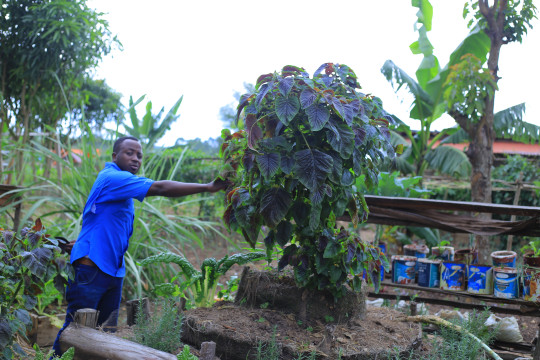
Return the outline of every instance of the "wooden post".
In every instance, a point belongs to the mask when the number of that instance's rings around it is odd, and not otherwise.
[[[127,322],[126,320],[128,326],[132,326],[136,324],[138,315],[139,309],[142,311],[142,315],[147,319],[150,313],[149,308],[149,303],[148,298],[144,297],[146,298],[131,300],[126,302]]]
[[[99,311],[95,309],[88,308],[84,308],[77,311],[74,316],[74,322],[79,325],[95,329],[97,327],[97,323],[99,315]]]
[[[540,360],[540,322],[539,324],[539,329],[537,332],[536,340],[535,344],[535,348],[533,354],[533,360]]]
[[[523,184],[522,182],[523,174],[521,171],[516,182],[516,187],[515,194],[513,202],[513,205],[516,206],[518,205],[521,191]],[[508,235],[507,240],[506,249],[507,251],[511,251],[512,249],[513,235]],[[516,217],[513,213],[510,221],[515,221]]]
[[[417,303],[413,301],[411,301],[410,304],[410,310],[411,316],[416,316],[417,314]]]
[[[215,360],[215,357],[216,343],[211,341],[209,342],[203,342],[201,345],[200,355],[199,360]]]

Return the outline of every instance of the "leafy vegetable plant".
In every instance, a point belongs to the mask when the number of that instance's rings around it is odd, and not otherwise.
[[[61,256],[58,240],[50,238],[41,222],[38,218],[32,228],[23,228],[19,236],[11,231],[0,229],[1,240],[0,245],[0,359],[11,359],[16,354],[25,356],[24,350],[13,340],[18,335],[26,338],[26,331],[32,324],[29,313],[37,304],[36,296],[42,292],[48,280],[54,279],[54,284],[62,294],[65,280],[61,274],[65,270],[69,275],[73,273],[65,258]]]
[[[195,307],[209,307],[214,303],[214,299],[218,285],[219,278],[223,275],[235,264],[242,265],[265,258],[265,252],[255,252],[244,254],[235,254],[231,256],[226,256],[218,261],[214,258],[207,258],[202,262],[200,271],[196,270],[194,266],[184,257],[180,255],[168,252],[148,257],[140,262],[140,266],[145,266],[158,263],[174,263],[180,267],[180,272],[172,278],[170,282],[156,285],[155,290],[158,295],[167,296],[183,296],[184,292],[188,292],[190,299]],[[175,283],[179,279],[181,280],[179,284]]]
[[[245,129],[232,134],[229,130],[222,130],[223,144],[219,152],[224,161],[221,176],[231,181],[233,185],[228,191],[223,219],[229,229],[241,232],[249,244],[254,248],[263,225],[270,229],[264,240],[269,259],[276,244],[284,249],[278,264],[279,271],[289,265],[293,266],[297,284],[305,287],[330,290],[336,298],[343,295],[344,285],[348,284],[356,291],[360,290],[363,270],[367,270],[377,289],[379,284],[381,263],[388,269],[388,262],[379,249],[362,241],[357,234],[336,230],[336,218],[348,213],[355,226],[368,217],[368,208],[362,195],[356,192],[353,187],[356,178],[363,175],[367,189],[377,185],[379,169],[391,162],[402,147],[391,146],[388,125],[394,119],[386,113],[379,98],[361,93],[355,73],[347,65],[325,63],[310,77],[302,67],[286,66],[279,72],[262,75],[257,80],[254,93],[241,96],[236,118],[245,124]]]

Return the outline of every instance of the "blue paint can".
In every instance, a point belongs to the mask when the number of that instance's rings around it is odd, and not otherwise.
[[[494,273],[494,296],[500,298],[513,299],[518,297],[518,282],[517,269],[513,268],[505,267],[496,267],[493,269]]]
[[[441,260],[418,259],[417,263],[418,269],[418,285],[425,287],[439,287],[440,283],[440,273],[439,275]]]
[[[515,268],[516,266],[516,260],[517,256],[516,252],[512,251],[497,251],[491,253],[492,262],[494,267],[506,267]]]
[[[466,287],[466,265],[462,263],[443,261],[441,265],[441,274],[440,285],[441,289],[455,291],[464,291]]]
[[[394,283],[405,284],[410,284],[414,282],[415,278],[415,267],[417,258],[412,256],[401,256],[393,255],[392,258],[392,280]]]
[[[468,271],[467,292],[477,294],[493,294],[493,271],[491,266],[487,265],[468,265]]]

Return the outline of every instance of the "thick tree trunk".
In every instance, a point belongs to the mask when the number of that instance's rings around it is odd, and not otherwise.
[[[480,121],[477,126],[470,127],[468,130],[470,141],[470,145],[467,154],[472,165],[471,186],[471,200],[475,202],[483,202],[490,203],[492,200],[491,169],[493,165],[493,143],[495,139],[494,124],[494,113],[495,91],[492,97],[487,96],[484,100],[484,112]],[[490,7],[487,2],[479,1],[479,10],[486,20],[488,26],[485,30],[491,41],[490,50],[487,63],[489,71],[493,75],[495,83],[499,80],[498,73],[498,63],[501,49],[503,42],[504,12],[507,6],[507,0],[503,0]],[[476,236],[476,246],[479,251],[479,263],[488,263],[490,250],[490,246],[489,237],[483,236]],[[486,219],[491,218],[491,214],[481,214],[480,217]]]

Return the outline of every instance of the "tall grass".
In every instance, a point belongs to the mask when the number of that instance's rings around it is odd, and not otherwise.
[[[19,230],[32,219],[40,217],[53,236],[61,235],[72,240],[76,239],[82,227],[82,214],[87,198],[98,172],[104,167],[106,161],[111,161],[113,138],[101,141],[95,138],[88,126],[82,124],[82,134],[75,143],[70,140],[62,142],[55,138],[48,139],[53,143],[53,148],[60,149],[60,155],[44,145],[43,139],[35,140],[23,146],[22,151],[26,154],[24,168],[31,176],[26,176],[27,182],[23,188],[13,190],[11,194],[21,195],[18,200],[0,208],[0,226],[8,227],[1,223],[8,220],[4,213],[11,212],[17,204],[22,203],[23,209]],[[201,220],[188,214],[196,212],[197,204],[209,198],[191,197],[172,199],[160,197],[148,197],[141,203],[135,200],[135,216],[133,234],[130,240],[130,245],[125,257],[127,272],[125,280],[125,293],[128,298],[141,297],[145,288],[152,288],[151,284],[167,282],[178,272],[170,265],[164,265],[161,270],[148,272],[135,265],[137,261],[166,250],[182,253],[189,247],[203,247],[203,239],[221,235],[214,222]],[[167,150],[151,152],[147,150],[140,175],[156,180],[172,179],[182,166],[183,155],[177,159],[174,167],[164,167]],[[82,150],[83,155],[81,164],[77,164],[71,155],[62,157],[62,153],[70,155],[75,147]],[[44,177],[44,166],[51,163],[56,164],[49,172],[50,177]]]

